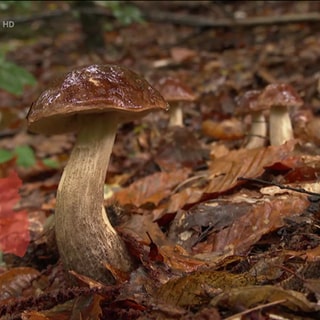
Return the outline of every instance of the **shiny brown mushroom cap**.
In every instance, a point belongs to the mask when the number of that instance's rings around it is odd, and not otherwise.
[[[190,101],[190,102],[196,100],[197,96],[192,92],[192,89],[177,78],[173,77],[169,76],[171,77],[165,77],[160,79],[157,84],[156,87],[165,99],[165,100],[169,102]]]
[[[35,132],[47,134],[61,133],[71,131],[76,129],[76,116],[80,114],[86,114],[112,112],[117,111],[125,115],[143,115],[154,110],[168,110],[168,104],[157,90],[156,90],[143,78],[137,74],[123,67],[115,65],[92,65],[74,70],[67,74],[63,81],[58,85],[43,92],[37,100],[31,107],[27,116],[29,130]]]
[[[303,102],[298,94],[291,85],[282,83],[283,84],[271,84],[265,87],[265,88],[260,95],[257,102],[262,106],[268,109],[272,107],[282,107],[286,108],[291,107],[298,107],[302,106]]]
[[[265,110],[264,109],[258,102],[258,98],[261,93],[261,91],[257,90],[251,90],[247,91],[236,99],[237,106],[238,106],[236,110],[236,115],[243,115],[250,114],[254,112],[257,112]]]

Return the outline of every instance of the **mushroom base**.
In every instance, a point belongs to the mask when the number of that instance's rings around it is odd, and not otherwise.
[[[96,280],[109,284],[114,283],[115,280],[110,270],[120,271],[125,273],[133,270],[132,262],[125,245],[108,220],[103,204],[104,198],[104,182],[115,137],[118,122],[112,113],[104,115],[86,115],[79,119],[79,136],[70,156],[69,161],[65,168],[58,188],[55,215],[55,224],[57,243],[62,262],[66,270],[72,270]]]

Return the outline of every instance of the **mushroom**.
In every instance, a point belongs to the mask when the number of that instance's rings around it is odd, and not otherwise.
[[[149,85],[147,81],[135,73],[123,67],[112,65],[93,65],[81,68],[68,73],[62,83],[53,88],[44,91],[30,109],[27,118],[30,131],[45,134],[54,134],[75,130],[79,133],[76,142],[61,178],[57,192],[55,215],[55,228],[57,244],[62,261],[66,270],[71,270],[105,283],[115,283],[114,272],[129,273],[133,268],[133,262],[123,241],[110,223],[103,204],[103,190],[105,178],[118,124],[122,122],[135,119],[155,110],[167,110],[168,105],[159,92]]]
[[[191,102],[195,101],[197,97],[192,91],[190,87],[183,83],[178,78],[172,77],[165,77],[159,80],[156,87],[165,99],[170,105],[170,110],[169,127],[178,126],[183,127],[183,114],[182,110],[181,103],[186,102]]]
[[[269,124],[269,128],[270,144],[274,146],[280,145],[289,140],[293,138],[293,130],[289,113],[289,108],[302,106],[303,102],[295,90],[288,84],[270,84],[264,89],[258,99],[258,104],[266,108],[270,109]]]
[[[257,101],[261,91],[255,90],[251,90],[244,93],[245,94],[239,98],[237,102],[238,104],[238,108],[236,113],[239,115],[251,115],[251,125],[250,130],[248,134],[248,139],[244,148],[251,149],[259,147],[263,147],[266,143],[267,139],[267,124],[266,119],[264,113],[264,108]]]

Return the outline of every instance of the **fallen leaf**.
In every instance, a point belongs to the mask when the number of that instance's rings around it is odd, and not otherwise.
[[[171,197],[168,203],[162,207],[157,209],[153,212],[155,220],[156,220],[160,219],[163,215],[176,212],[187,204],[192,203],[196,203],[200,200],[203,195],[203,190],[198,188],[193,187],[189,187],[177,193],[172,196]]]
[[[215,252],[230,252],[234,254],[241,254],[245,252],[264,235],[277,229],[284,225],[284,218],[289,216],[300,215],[310,204],[307,198],[308,197],[288,195],[287,196],[268,198],[251,206],[253,207],[247,213],[235,220],[231,226],[209,236],[205,244],[207,250],[209,249]],[[203,248],[204,244],[199,244],[193,248],[198,252],[203,252]],[[211,243],[211,247],[207,245]]]
[[[173,47],[172,49],[171,47],[170,53],[172,58],[175,62],[180,63],[184,62],[189,61],[196,57],[198,53],[194,50],[188,49],[190,48],[180,47]]]
[[[190,272],[195,270],[200,266],[204,264],[202,260],[194,258],[187,253],[184,249],[173,242],[167,239],[157,223],[153,221],[153,215],[132,215],[128,221],[123,224],[118,229],[123,234],[129,235],[141,243],[149,246],[149,251],[148,260],[164,262],[166,265],[175,270],[181,270],[185,272]]]
[[[194,168],[200,165],[205,163],[205,159],[209,157],[208,150],[203,147],[194,133],[184,127],[176,127],[178,126],[170,128],[166,133],[160,143],[159,149],[154,157],[155,162],[161,169],[161,171],[170,172],[178,170],[185,167]]]
[[[68,302],[61,304],[59,304],[53,308],[49,310],[39,311],[32,310],[23,312],[21,318],[23,320],[69,320],[71,317],[73,306],[73,301],[68,301]],[[82,319],[79,316],[78,319]]]
[[[205,261],[195,258],[191,256],[180,246],[171,244],[172,245],[164,245],[159,248],[158,249],[163,259],[164,263],[168,266],[173,270],[177,270],[185,272],[191,272],[197,270],[201,266],[205,265],[206,263]]]
[[[194,245],[207,237],[207,235],[225,228],[231,225],[235,221],[248,212],[253,205],[249,203],[229,200],[230,201],[220,201],[217,199],[205,203],[201,203],[192,207],[189,211],[179,210],[171,224],[168,234],[168,238],[172,241],[182,246],[187,250],[191,250]]]
[[[40,276],[40,272],[34,268],[26,267],[19,267],[8,270],[0,275],[0,300],[5,300],[13,297],[17,297],[21,296],[23,291],[28,288],[32,288],[32,281]],[[36,290],[36,288],[33,289]]]
[[[225,192],[243,183],[244,182],[238,180],[239,177],[254,178],[263,174],[265,167],[269,167],[274,163],[280,163],[290,156],[294,146],[293,141],[279,146],[272,146],[253,149],[244,149],[234,150],[229,152],[223,156],[212,160],[205,178],[209,182],[207,186],[203,188],[192,187],[188,187],[171,196],[168,202],[161,208],[157,208],[154,212],[155,219],[160,219],[164,214],[177,212],[179,209],[196,204],[198,202],[215,198],[217,194]]]
[[[272,164],[280,162],[291,156],[294,145],[293,143],[286,143],[279,146],[273,146],[257,148],[248,150],[249,149],[242,149],[230,151],[229,153],[222,157],[211,161],[208,175],[209,183],[204,192],[208,194],[224,192],[242,183],[237,179],[240,177],[252,178],[262,175],[266,167],[270,167]]]
[[[136,214],[132,214],[127,221],[118,226],[117,229],[120,233],[129,234],[140,241],[145,244],[150,244],[150,239],[158,245],[162,245],[162,244],[166,243],[166,237],[162,231],[157,223],[153,221],[153,216],[146,214],[142,215]]]
[[[189,169],[181,169],[173,172],[158,172],[141,179],[133,183],[128,187],[121,190],[116,193],[114,197],[115,201],[121,205],[132,204],[138,207],[142,206],[144,204],[151,203],[157,206],[161,200],[170,195],[172,188],[178,184],[179,182],[183,181],[187,178],[190,171]]]
[[[18,211],[14,211],[14,207],[20,198],[18,191],[22,183],[15,171],[11,171],[8,177],[0,179],[0,249],[6,253],[12,253],[18,256],[23,256],[27,249],[30,239],[28,227],[29,227],[28,216],[27,212],[23,210]]]
[[[314,303],[309,302],[302,293],[291,290],[286,290],[277,286],[265,285],[267,286],[248,286],[240,288],[232,288],[227,292],[223,292],[212,299],[210,303],[211,306],[219,307],[230,308],[236,311],[240,308],[247,309],[261,304],[262,306],[267,303],[279,301],[279,304],[284,306],[294,311],[314,312],[319,310],[319,307]]]
[[[241,121],[236,119],[237,118],[231,118],[233,119],[229,119],[221,121],[205,120],[202,124],[202,130],[203,134],[209,137],[213,138],[217,140],[231,140],[242,139],[244,136],[244,131],[243,126]]]
[[[241,287],[256,283],[256,278],[247,273],[241,274],[233,274],[228,272],[218,271],[207,271],[196,272],[179,278],[170,280],[158,289],[157,296],[161,301],[179,306],[188,306],[188,307],[207,303],[211,300],[210,295],[210,291],[220,292],[224,290],[236,287]]]
[[[94,295],[78,297],[75,300],[75,301],[72,312],[72,317],[70,318],[91,319],[100,319],[102,315],[102,312],[100,304],[103,299],[102,296],[96,294]]]

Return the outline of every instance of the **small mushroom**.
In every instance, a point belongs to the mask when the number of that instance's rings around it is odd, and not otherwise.
[[[303,102],[295,90],[288,84],[270,84],[264,89],[258,99],[258,104],[266,108],[270,109],[269,124],[269,128],[270,144],[274,146],[280,145],[289,140],[293,138],[293,130],[289,113],[289,108],[298,107],[302,106]]]
[[[257,101],[259,96],[261,92],[257,90],[251,90],[246,92],[239,98],[237,102],[238,104],[237,115],[251,115],[251,125],[250,130],[248,134],[248,139],[244,148],[251,149],[259,147],[263,147],[266,143],[267,139],[267,124],[266,119],[264,113],[264,108]]]
[[[192,102],[196,100],[196,95],[192,92],[191,88],[182,82],[182,81],[175,77],[164,77],[157,83],[156,87],[165,99],[170,105],[170,110],[169,127],[178,126],[183,127],[183,115],[181,103],[186,102]]]
[[[61,133],[73,130],[78,131],[78,137],[60,181],[57,193],[55,216],[55,229],[58,248],[61,258],[66,270],[71,270],[105,283],[115,283],[112,271],[130,272],[133,268],[133,263],[124,243],[110,223],[103,204],[103,190],[105,178],[118,124],[122,122],[135,119],[155,110],[167,110],[168,105],[159,92],[150,86],[148,82],[135,73],[125,68],[114,65],[92,65],[77,69],[67,74],[64,80],[58,86],[44,91],[30,109],[27,118],[30,131],[47,134]]]

